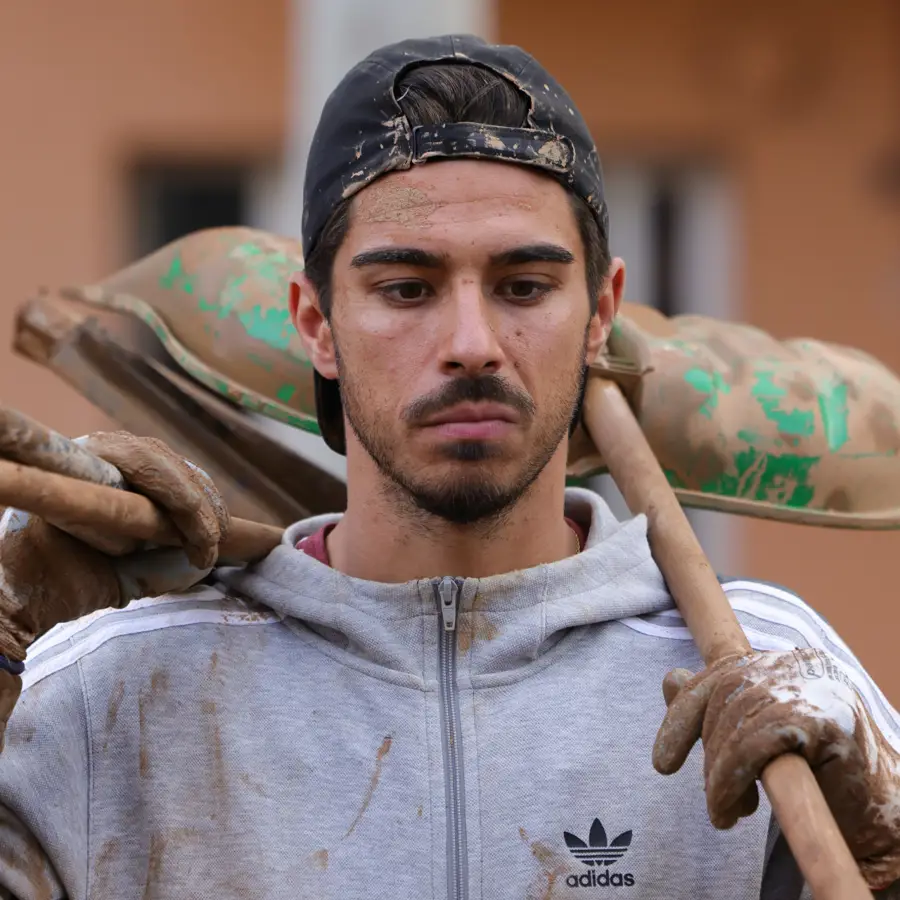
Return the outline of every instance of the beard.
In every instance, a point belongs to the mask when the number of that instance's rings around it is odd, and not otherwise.
[[[374,393],[366,389],[345,364],[336,346],[340,392],[345,416],[360,443],[385,477],[389,493],[414,510],[456,525],[493,524],[502,519],[528,491],[554,455],[579,414],[589,368],[582,363],[557,377],[542,422],[531,396],[501,376],[459,377],[409,405],[402,413],[402,422],[414,426],[439,412],[463,402],[498,402],[516,409],[523,425],[538,425],[521,461],[510,459],[504,467],[505,448],[490,441],[462,440],[443,443],[438,451],[447,465],[418,467],[403,462],[403,437],[396,434],[374,408]],[[586,330],[579,362],[585,358],[588,334]]]

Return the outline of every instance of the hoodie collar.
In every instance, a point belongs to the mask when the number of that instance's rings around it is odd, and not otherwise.
[[[565,515],[583,526],[588,536],[582,552],[561,561],[484,578],[455,579],[459,590],[457,625],[459,651],[467,656],[471,674],[512,670],[540,657],[571,629],[659,611],[674,605],[648,547],[646,519],[643,515],[619,522],[598,494],[581,488],[566,489]],[[424,646],[440,627],[436,596],[437,578],[390,584],[349,577],[296,549],[297,541],[342,518],[339,514],[309,518],[286,528],[280,545],[256,565],[240,570],[219,570],[224,585],[275,611],[287,621],[298,620],[330,642],[377,665],[421,675]]]

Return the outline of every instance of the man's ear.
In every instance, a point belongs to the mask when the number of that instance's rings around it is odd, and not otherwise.
[[[597,310],[591,319],[586,350],[586,364],[592,363],[605,345],[609,337],[615,317],[618,313],[624,295],[625,285],[625,264],[621,258],[613,258],[597,302]]]
[[[332,331],[328,322],[321,310],[318,293],[303,271],[292,275],[289,296],[289,308],[291,319],[307,354],[316,371],[325,378],[336,379],[338,375]]]

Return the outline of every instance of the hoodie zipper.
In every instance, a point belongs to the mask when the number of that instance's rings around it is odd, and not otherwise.
[[[465,796],[459,698],[456,675],[457,651],[456,631],[459,602],[463,580],[444,577],[433,582],[434,592],[440,615],[438,621],[438,639],[439,687],[446,809],[447,837],[447,871],[449,900],[468,900],[467,843],[465,821]]]

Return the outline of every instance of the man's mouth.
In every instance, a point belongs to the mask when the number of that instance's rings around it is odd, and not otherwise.
[[[480,402],[482,403],[461,403],[426,418],[422,427],[434,428],[443,438],[457,440],[488,440],[505,435],[520,419],[519,414],[511,407],[503,404]]]

